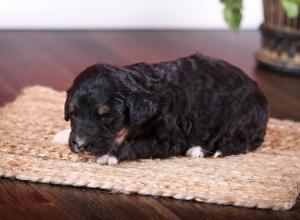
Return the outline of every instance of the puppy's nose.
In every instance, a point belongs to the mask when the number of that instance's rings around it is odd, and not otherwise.
[[[78,149],[81,151],[85,151],[87,149],[87,145],[78,145]]]
[[[78,147],[78,145],[76,141],[77,140],[72,139],[70,144],[70,148],[72,152],[77,153],[80,151]]]
[[[85,151],[87,147],[87,145],[81,140],[73,139],[71,142],[71,150],[76,153],[78,153],[80,151]]]

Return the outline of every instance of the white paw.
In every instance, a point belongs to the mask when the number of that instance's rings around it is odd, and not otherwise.
[[[215,158],[222,156],[222,153],[220,151],[216,151],[214,155],[212,156]]]
[[[53,137],[52,142],[53,144],[64,145],[68,145],[69,138],[71,130],[72,129],[66,129],[64,130],[63,130],[59,132]]]
[[[99,164],[101,164],[114,165],[118,163],[118,159],[114,156],[113,156],[106,154],[104,155],[103,155],[97,158],[96,162]]]
[[[204,157],[204,153],[201,147],[199,146],[194,146],[190,148],[189,148],[186,153],[186,156],[192,157],[193,158]]]

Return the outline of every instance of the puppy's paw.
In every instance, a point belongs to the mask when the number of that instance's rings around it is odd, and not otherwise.
[[[68,145],[69,136],[70,136],[71,129],[66,129],[64,130],[63,130],[59,132],[53,137],[52,142],[53,144],[62,145]]]
[[[221,157],[222,156],[222,152],[218,151],[217,150],[213,156],[214,158]]]
[[[104,155],[103,155],[97,158],[96,162],[99,164],[115,165],[116,164],[119,162],[117,158],[116,157],[111,155],[106,154]]]
[[[186,156],[193,158],[204,157],[204,153],[203,149],[199,146],[194,146],[190,148],[189,148],[186,153]]]

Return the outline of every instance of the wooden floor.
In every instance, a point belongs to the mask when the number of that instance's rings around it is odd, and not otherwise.
[[[0,31],[0,106],[13,100],[25,86],[40,84],[63,90],[67,89],[75,75],[88,66],[97,62],[107,62],[122,65],[143,61],[152,62],[167,60],[190,54],[196,51],[224,59],[240,67],[258,82],[268,98],[272,117],[300,120],[300,77],[282,75],[258,69],[255,63],[255,53],[259,47],[259,34],[255,31],[244,31],[240,33],[221,31],[90,31],[83,32],[77,31],[63,32],[59,31]],[[280,212],[224,206],[185,201],[132,195],[111,194],[102,190],[57,186],[16,181],[11,179],[0,179],[0,219],[127,219],[250,219],[300,219],[300,199],[292,210],[284,212]]]

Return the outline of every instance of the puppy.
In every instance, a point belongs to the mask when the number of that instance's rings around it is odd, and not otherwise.
[[[193,55],[172,61],[152,64],[140,63],[122,67],[115,66],[108,64],[97,64],[89,67],[76,77],[71,87],[67,92],[67,98],[65,104],[65,120],[71,120],[71,131],[63,131],[56,136],[56,142],[68,142],[71,150],[76,153],[83,151],[98,157],[98,163],[105,164],[115,164],[123,160],[132,160],[146,158],[167,158],[171,156],[184,155],[191,157],[222,156],[241,154],[255,149],[262,144],[265,135],[268,118],[267,100],[255,82],[245,75],[242,70],[224,61],[198,54]]]

